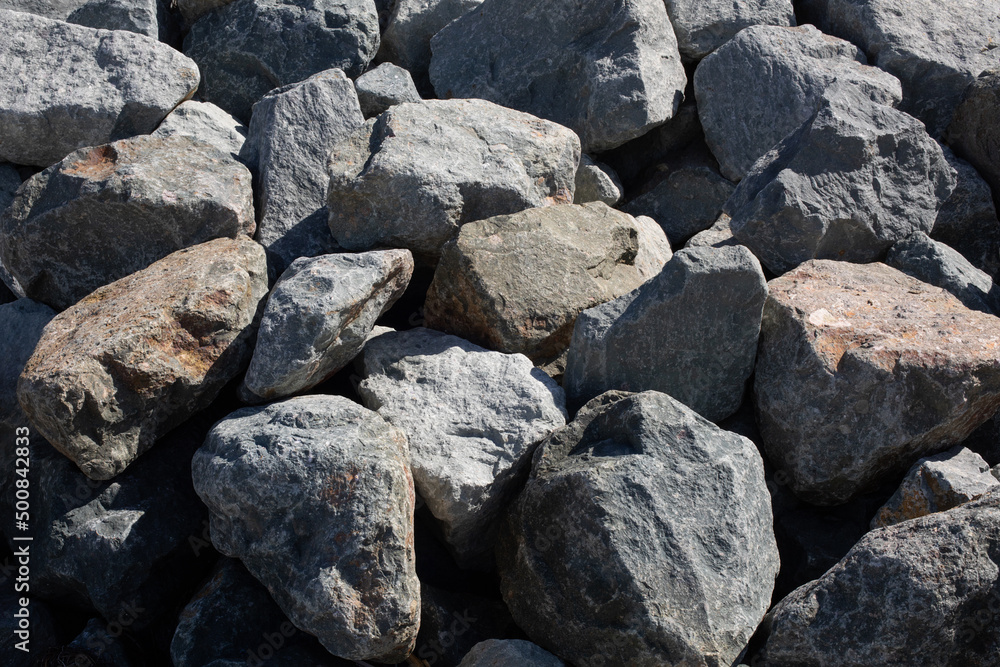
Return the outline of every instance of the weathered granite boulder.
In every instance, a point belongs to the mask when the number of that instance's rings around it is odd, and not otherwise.
[[[779,275],[810,259],[834,259],[861,263],[879,260],[893,243],[917,231],[930,232],[939,211],[956,186],[956,177],[937,143],[929,137],[920,121],[889,107],[859,100],[824,102],[813,117],[758,161],[724,206],[736,239],[750,248],[768,269]]]
[[[579,139],[565,127],[481,100],[437,100],[397,105],[333,147],[329,165],[329,225],[335,240],[344,248],[355,252],[382,247],[410,248],[419,263],[435,264],[442,245],[465,223],[531,208],[572,201],[580,150]]]
[[[47,18],[100,29],[129,31],[167,42],[176,34],[176,28],[167,3],[163,0],[0,0],[0,9],[26,12]]]
[[[361,74],[378,49],[379,41],[378,17],[373,0],[241,0],[218,7],[197,20],[184,40],[184,53],[198,63],[203,79],[200,93],[204,100],[214,103],[244,122],[250,119],[252,105],[274,88],[301,81],[321,71],[338,68],[354,79]]]
[[[516,620],[534,642],[574,664],[638,665],[734,665],[767,609],[779,563],[761,457],[750,440],[718,428],[667,395],[655,391],[629,395],[610,391],[585,406],[572,423],[550,435],[536,452],[530,480],[512,505],[496,550],[503,596]]]
[[[248,239],[219,239],[174,253],[145,269],[99,289],[50,321],[20,378],[17,391],[20,404],[39,433],[73,461],[93,480],[107,480],[117,475],[164,434],[210,403],[226,383],[243,371],[250,359],[258,309],[267,292],[265,257],[261,247]]]
[[[199,86],[199,70],[193,61],[163,43],[131,32],[99,30],[23,13],[0,9],[0,30],[9,37],[0,42],[0,67],[6,84],[0,90],[0,161],[48,167],[76,149],[151,132],[176,105],[191,96]]]
[[[575,190],[573,203],[582,204],[598,201],[614,207],[622,198],[624,189],[615,171],[603,163],[595,162],[589,155],[583,154],[575,178]]]
[[[519,665],[523,667],[563,667],[564,663],[555,656],[535,644],[527,641],[514,639],[508,640],[491,639],[475,645],[462,661],[458,667],[498,667],[506,665]]]
[[[0,216],[0,259],[29,296],[62,311],[101,286],[138,271],[178,250],[221,237],[235,238],[254,233],[251,175],[244,166],[213,146],[189,137],[154,137],[142,136],[75,152],[28,180],[18,192],[11,207]]]
[[[665,6],[660,0],[634,0],[611,4],[597,0],[552,0],[542,5],[528,0],[486,0],[476,9],[449,24],[431,39],[430,78],[438,97],[482,98],[551,120],[573,129],[580,137],[584,152],[609,150],[639,136],[672,117],[680,104],[687,81]]]
[[[649,191],[631,200],[622,210],[637,216],[643,215],[653,218],[663,229],[672,245],[679,247],[690,237],[711,227],[721,214],[724,206],[735,188],[734,184],[720,175],[717,170],[707,166],[690,166],[672,170],[667,177]]]
[[[176,107],[160,124],[152,134],[153,136],[164,137],[178,135],[189,136],[210,144],[237,159],[246,140],[247,130],[245,126],[225,111],[211,103],[189,100]]]
[[[722,174],[732,181],[740,181],[759,158],[812,117],[826,98],[869,99],[880,104],[894,106],[901,98],[900,84],[894,77],[874,67],[870,67],[860,50],[848,42],[825,35],[811,25],[792,28],[762,25],[747,28],[700,63],[694,75],[694,89],[706,141],[719,163]]]
[[[305,396],[235,412],[214,426],[202,448],[194,456],[192,473],[196,490],[210,510],[212,542],[225,555],[240,558],[296,626],[316,636],[331,653],[350,660],[402,661],[414,646],[419,621],[420,599],[413,547],[414,490],[409,468],[406,435],[381,417],[341,396]]]
[[[935,240],[944,243],[958,251],[975,266],[993,277],[1000,276],[1000,223],[990,187],[974,167],[954,155],[947,147],[942,147],[945,157],[956,172],[957,182],[955,189],[939,211],[930,235]]]
[[[754,387],[758,419],[764,447],[773,464],[787,472],[793,492],[806,501],[827,506],[842,503],[874,486],[883,474],[903,474],[917,459],[959,443],[1000,408],[1000,367],[995,350],[1000,341],[1000,319],[967,308],[952,295],[881,264],[863,265],[816,259],[769,283],[770,293],[764,308]]]
[[[643,237],[635,219],[598,202],[588,204],[537,208],[464,225],[456,238],[446,244],[427,295],[425,310],[426,325],[502,352],[523,353],[537,363],[545,363],[567,350],[578,313],[626,294],[661,272],[663,262],[642,262],[641,255],[669,254],[669,244],[659,228],[660,239]]]
[[[382,113],[392,106],[406,102],[420,102],[421,98],[410,74],[407,70],[390,63],[384,63],[360,76],[355,82],[355,86],[362,113],[366,119]]]
[[[483,567],[491,561],[497,519],[516,488],[519,475],[527,469],[535,445],[552,430],[566,423],[563,390],[523,355],[491,352],[457,337],[422,328],[380,335],[367,342],[358,364],[363,378],[357,389],[364,403],[408,435],[411,463],[416,488],[440,526],[460,566]]]
[[[947,131],[947,141],[956,153],[974,166],[992,188],[994,201],[1000,201],[1000,132],[998,125],[1000,121],[1000,67],[982,72],[966,89]],[[1000,19],[997,19],[997,32],[1000,32]]]
[[[274,273],[279,274],[298,257],[311,257],[339,250],[328,229],[326,202],[329,179],[327,164],[331,150],[342,140],[364,124],[354,85],[341,70],[334,69],[318,73],[305,80],[271,91],[256,104],[241,157],[254,172],[258,220],[257,240],[266,248]]]
[[[381,47],[378,55],[380,60],[391,62],[409,71],[418,83],[429,85],[428,70],[431,60],[431,38],[452,21],[459,18],[480,5],[483,0],[395,0],[390,16],[382,37]]]
[[[726,0],[666,0],[666,7],[676,36],[681,55],[687,60],[698,61],[727,42],[743,29],[753,25],[795,26],[796,22],[791,0],[754,0],[750,2],[730,2]]]
[[[283,274],[272,290],[263,314],[253,356],[243,382],[243,388],[252,400],[272,400],[307,390],[324,381],[353,360],[372,331],[375,322],[403,293],[413,273],[413,258],[407,250],[388,250],[357,254],[343,254],[297,259]]]
[[[610,389],[640,391],[651,389],[667,393],[708,419],[718,421],[734,413],[741,403],[754,365],[762,309],[768,288],[759,263],[745,247],[736,246],[724,248],[694,248],[678,251],[657,276],[629,294],[579,314],[573,333],[564,383],[570,405],[579,405]]]

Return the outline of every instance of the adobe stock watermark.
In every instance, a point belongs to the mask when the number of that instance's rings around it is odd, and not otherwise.
[[[30,592],[31,570],[30,571],[32,537],[29,533],[30,525],[30,430],[26,427],[17,427],[15,431],[15,459],[13,472],[14,512],[12,533],[10,538],[13,543],[12,565],[16,565],[14,588],[16,595],[16,610],[13,615],[15,621],[14,634],[16,639],[14,646],[18,650],[29,654],[31,637]]]

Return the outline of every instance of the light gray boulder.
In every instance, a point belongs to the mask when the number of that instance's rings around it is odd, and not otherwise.
[[[392,106],[406,102],[420,102],[421,98],[410,74],[407,70],[390,63],[384,63],[360,76],[355,82],[355,86],[362,112],[365,118],[373,117],[382,113]]]
[[[498,516],[516,490],[519,475],[527,470],[535,445],[552,430],[565,424],[564,391],[524,356],[489,351],[457,337],[422,328],[380,335],[367,342],[358,364],[363,379],[357,389],[364,403],[404,431],[409,439],[411,463],[417,490],[439,523],[460,567],[484,567],[491,562]]]
[[[451,23],[433,37],[430,78],[438,97],[482,98],[551,120],[575,130],[586,153],[611,149],[639,136],[672,117],[679,106],[687,82],[671,24],[662,0],[634,0],[610,4],[601,0],[552,0],[542,5],[530,0],[486,0],[477,8]]]
[[[579,405],[608,390],[644,391],[650,389],[667,393],[710,420],[718,421],[734,413],[742,402],[748,379],[753,371],[763,305],[768,289],[759,262],[745,247],[737,246],[724,248],[694,248],[678,251],[657,276],[628,294],[581,313],[577,318],[570,346],[564,385],[571,406]]]
[[[573,203],[582,204],[599,201],[613,207],[622,199],[624,188],[613,169],[602,163],[594,161],[590,156],[583,154],[576,174],[574,199]]]
[[[693,235],[709,228],[719,217],[725,204],[735,188],[734,184],[720,175],[714,168],[707,166],[685,166],[674,170],[651,190],[636,197],[622,208],[627,212],[636,216],[643,215],[653,218],[663,229],[672,245],[680,246]]]
[[[246,140],[247,130],[245,126],[225,111],[211,103],[188,100],[172,110],[151,135],[162,137],[181,135],[189,136],[214,146],[224,153],[238,159],[242,146]]]
[[[704,246],[715,247],[724,247],[734,245],[740,245],[733,236],[731,228],[731,218],[723,212],[710,228],[696,234],[689,239],[684,246],[684,248],[704,247]]]
[[[522,667],[563,667],[564,663],[555,656],[536,645],[527,641],[514,639],[506,640],[492,639],[476,644],[472,649],[463,659],[458,667],[497,667],[505,665],[518,665]]]
[[[452,21],[459,18],[479,6],[483,0],[396,0],[394,4],[385,29],[379,54],[379,60],[390,62],[408,70],[419,84],[428,83],[428,70],[431,60],[431,38]]]
[[[26,12],[47,18],[99,29],[129,31],[166,42],[176,33],[176,27],[168,9],[168,3],[163,0],[0,0],[0,9]]]
[[[47,167],[75,150],[152,131],[175,106],[191,96],[199,86],[199,69],[193,61],[172,48],[153,39],[125,31],[98,30],[28,14],[0,9],[0,29],[8,38],[0,41],[0,67],[6,83],[0,90],[0,161]]]
[[[744,28],[755,25],[795,26],[796,22],[791,0],[752,0],[748,2],[732,2],[728,0],[666,0],[666,6],[677,40],[680,53],[686,60],[698,61],[731,39]]]

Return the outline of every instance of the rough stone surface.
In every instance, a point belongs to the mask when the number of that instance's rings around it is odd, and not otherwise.
[[[457,337],[422,328],[380,335],[366,343],[359,366],[364,378],[357,389],[364,403],[404,431],[410,442],[411,463],[417,490],[438,522],[460,566],[478,566],[491,560],[497,518],[517,486],[518,475],[527,468],[535,445],[553,429],[565,424],[564,391],[525,357],[489,351]]]
[[[77,149],[151,132],[176,105],[194,93],[199,84],[199,71],[194,62],[165,44],[131,32],[98,30],[19,12],[0,10],[0,28],[9,37],[0,42],[0,67],[6,84],[0,90],[0,161],[47,167]]]
[[[994,664],[1000,647],[1000,626],[991,620],[1000,597],[1000,540],[1000,492],[995,491],[968,505],[869,532],[837,566],[815,581],[798,588],[772,610],[771,633],[766,645],[763,664],[811,667],[834,664],[849,667],[868,667],[872,665],[926,665],[930,667],[985,666]]]
[[[571,662],[586,666],[595,655],[605,658],[601,664],[648,666],[734,664],[768,607],[779,562],[761,456],[749,440],[714,426],[669,396],[655,391],[631,395],[611,391],[588,404],[567,427],[554,432],[536,451],[530,480],[513,505],[500,536],[497,554],[503,596],[516,620],[534,642]]]
[[[22,181],[17,170],[12,164],[0,163],[0,214],[12,203],[17,189],[21,186]]]
[[[624,190],[622,185],[613,169],[606,165],[595,161],[584,153],[581,158],[575,179],[574,204],[583,204],[596,201],[602,202],[610,206],[614,206],[621,200]]]
[[[214,146],[223,152],[237,158],[246,139],[247,131],[246,127],[222,109],[211,103],[190,100],[181,104],[170,113],[152,134],[161,137],[180,135],[193,137]]]
[[[748,2],[733,2],[726,0],[666,0],[666,6],[677,40],[681,55],[687,60],[698,61],[731,39],[744,28],[754,25],[794,26],[796,22],[791,0],[752,0]]]
[[[210,509],[212,542],[223,554],[240,558],[296,626],[315,635],[332,654],[352,660],[402,661],[414,646],[419,622],[420,599],[413,546],[414,489],[409,469],[406,436],[378,415],[340,396],[306,396],[236,412],[214,426],[192,463],[196,491]]]
[[[769,460],[789,474],[791,487],[799,497],[817,505],[839,504],[873,487],[884,473],[903,474],[917,459],[959,443],[1000,408],[1000,362],[995,351],[1000,344],[1000,319],[965,308],[955,296],[880,264],[863,265],[816,259],[769,283],[770,294],[764,308],[754,388],[760,430]]]
[[[571,406],[580,404],[610,389],[641,391],[650,389],[667,393],[710,420],[719,421],[736,411],[744,395],[747,381],[753,370],[762,309],[768,289],[759,263],[747,249],[737,246],[728,248],[695,248],[681,250],[667,263],[660,274],[629,294],[579,314],[573,333],[564,385]]]
[[[871,63],[894,75],[903,83],[903,100],[899,108],[923,120],[932,135],[939,136],[945,131],[966,88],[982,71],[997,66],[996,46],[1000,41],[1000,0],[949,0],[946,12],[937,0],[804,0],[801,5],[809,20],[827,32],[849,40],[865,51]]]
[[[991,187],[995,201],[1000,201],[1000,120],[1000,68],[984,71],[969,85],[948,129],[948,142],[955,152],[974,166]],[[1000,45],[1000,18],[997,18],[996,39]]]
[[[112,479],[159,438],[212,401],[225,384],[245,369],[251,353],[257,311],[267,292],[265,257],[262,248],[250,240],[219,239],[174,253],[141,271],[99,289],[59,315],[48,326],[19,379],[18,401],[39,432],[94,480]]]
[[[779,275],[810,259],[834,259],[861,263],[879,260],[893,243],[917,231],[930,232],[940,209],[956,186],[956,177],[937,143],[929,137],[920,121],[889,107],[858,101],[824,103],[814,117],[761,158],[727,201],[724,211],[732,217],[731,226],[736,239],[750,248],[768,269]]]
[[[173,31],[172,21],[166,3],[161,0],[0,0],[0,9],[26,12],[47,18],[95,28],[110,30],[124,30],[167,41]]]
[[[212,146],[188,137],[152,137],[142,136],[75,152],[59,163],[30,178],[19,191],[11,207],[0,218],[0,259],[29,296],[62,311],[99,287],[144,268],[175,251],[219,237],[235,238],[254,232],[251,176],[245,167]]]
[[[255,173],[258,220],[257,239],[269,253],[269,260],[275,273],[279,273],[298,257],[311,257],[339,250],[328,228],[326,202],[329,179],[327,164],[331,149],[364,124],[354,85],[341,70],[334,69],[318,73],[304,81],[273,90],[255,105],[248,138],[240,155]]]
[[[519,665],[525,667],[563,667],[564,663],[555,656],[533,643],[522,640],[503,640],[491,639],[475,645],[462,661],[458,667],[503,667],[511,665]]]
[[[465,223],[545,205],[572,202],[580,149],[578,137],[564,127],[481,100],[447,100],[397,105],[334,147],[330,160],[329,225],[335,239],[345,250],[360,251],[380,246],[409,248],[420,263],[435,264],[442,245]]]
[[[930,235],[933,239],[944,243],[958,251],[975,266],[994,277],[1000,276],[1000,224],[990,188],[973,166],[957,157],[948,149],[944,147],[943,152],[951,167],[956,171],[957,181],[955,189],[939,211]]]
[[[922,232],[916,232],[892,245],[885,261],[886,264],[919,280],[952,292],[967,308],[993,314],[1000,311],[1000,294],[989,275],[975,267],[958,252],[944,244],[933,240]]]
[[[677,44],[664,4],[659,0],[631,0],[613,4],[598,0],[552,0],[541,5],[531,0],[485,0],[476,11],[470,12],[443,28],[431,41],[430,79],[439,97],[483,98],[548,119],[575,130],[586,153],[611,149],[639,136],[673,116],[679,106],[687,80],[677,49]]]
[[[731,228],[731,218],[723,212],[710,228],[696,234],[689,239],[684,246],[685,248],[704,247],[723,247],[735,245],[740,245],[733,236]]]
[[[696,233],[706,230],[718,219],[726,202],[735,188],[734,184],[720,175],[714,168],[703,166],[691,166],[674,170],[651,190],[631,200],[623,209],[633,215],[643,215],[653,218],[663,229],[672,245],[679,246]]]
[[[321,71],[338,68],[354,79],[361,74],[378,49],[379,39],[378,17],[373,0],[239,0],[215,9],[195,22],[184,41],[184,52],[197,62],[203,77],[200,93],[204,100],[216,104],[245,123],[250,119],[252,105],[274,88],[301,81]]]
[[[722,174],[732,181],[739,181],[746,175],[757,160],[813,116],[825,98],[866,99],[894,107],[901,99],[900,83],[892,76],[867,64],[864,54],[852,43],[825,35],[810,24],[799,27],[755,26],[746,29],[699,64],[694,77],[694,89],[706,141],[719,162]]]
[[[431,38],[452,21],[459,18],[480,5],[483,0],[396,0],[383,35],[379,58],[384,61],[388,61],[408,70],[418,82],[427,80],[431,57]]]
[[[948,510],[975,499],[992,490],[1000,487],[1000,482],[992,474],[988,463],[979,455],[960,445],[948,451],[918,461],[909,471],[897,491],[878,512],[871,522],[872,529],[886,526],[933,513]]]
[[[373,117],[382,113],[392,106],[406,102],[420,102],[421,98],[410,74],[407,70],[390,63],[384,63],[362,75],[354,82],[362,112],[365,118]]]
[[[659,273],[664,264],[638,265],[642,241],[635,218],[598,203],[529,209],[509,216],[500,216],[462,226],[458,236],[444,247],[425,305],[426,325],[502,352],[523,353],[537,363],[545,363],[567,350],[577,315],[586,309],[624,295]],[[658,245],[651,250],[670,251],[662,231]]]
[[[407,250],[388,250],[357,254],[339,254],[296,260],[283,274],[272,290],[263,314],[253,357],[242,385],[256,399],[272,400],[312,388],[348,364],[356,356],[371,333],[375,322],[402,294],[409,282],[413,269],[412,257]]]

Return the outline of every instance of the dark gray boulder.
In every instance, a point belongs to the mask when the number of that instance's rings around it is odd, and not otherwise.
[[[392,106],[406,102],[420,102],[421,98],[410,74],[407,70],[390,63],[384,63],[360,76],[355,82],[355,86],[362,113],[367,118],[379,115]]]
[[[0,163],[0,215],[11,204],[14,198],[16,190],[20,187],[22,180],[14,164]]]
[[[304,80],[321,71],[338,68],[354,79],[362,73],[376,53],[379,43],[378,17],[373,0],[239,0],[214,9],[197,20],[184,40],[184,53],[198,63],[203,79],[200,94],[204,100],[216,104],[243,122],[250,120],[252,106],[272,89]]]
[[[438,97],[482,98],[551,120],[573,129],[580,137],[584,152],[602,151],[619,146],[671,118],[679,106],[687,81],[665,6],[660,0],[632,0],[613,4],[598,0],[552,0],[541,6],[531,0],[489,0],[439,31],[431,41],[430,78]]]
[[[168,42],[177,30],[168,8],[169,3],[162,0],[0,0],[0,9],[19,11],[80,25],[109,30],[125,30]]]
[[[414,646],[419,622],[420,599],[413,547],[414,493],[405,434],[378,415],[341,396],[306,396],[235,412],[215,425],[191,464],[196,491],[210,509],[212,543],[225,555],[239,558],[269,592],[296,627],[315,635],[332,654],[352,660],[402,661]]]
[[[390,62],[408,70],[420,86],[429,85],[428,70],[431,60],[431,38],[452,21],[459,18],[480,5],[483,0],[395,0],[390,16],[382,37],[382,43],[378,56],[380,60]]]
[[[995,203],[1000,200],[1000,128],[1000,67],[982,72],[967,88],[948,128],[947,141],[956,153],[974,166],[991,187]],[[996,26],[1000,31],[1000,17]]]
[[[666,0],[666,6],[677,40],[680,53],[686,60],[698,61],[727,42],[743,29],[753,25],[795,26],[796,22],[791,0],[754,0],[750,2],[733,2],[726,0]]]
[[[0,440],[4,448],[15,439],[15,429],[30,426],[17,400],[16,388],[18,379],[26,363],[33,353],[41,337],[44,328],[56,314],[52,309],[41,303],[26,298],[0,305],[0,357],[5,361],[0,367]],[[9,479],[2,479],[0,483],[0,490],[8,483]]]
[[[824,102],[812,118],[759,160],[725,205],[735,238],[750,248],[768,269],[779,275],[810,259],[832,259],[863,263],[880,259],[893,243],[917,231],[930,232],[939,211],[955,187],[956,177],[937,143],[928,136],[922,123],[908,115],[881,104],[843,98]]]
[[[761,457],[750,440],[718,428],[664,393],[627,394],[608,392],[585,406],[572,423],[550,435],[536,451],[530,480],[512,505],[496,549],[503,596],[515,619],[533,641],[571,663],[637,666],[735,664],[767,609],[779,563]]]
[[[514,639],[508,640],[501,640],[493,639],[476,644],[460,663],[459,667],[494,667],[502,665],[519,665],[523,667],[563,667],[564,663],[555,656],[536,645],[527,641]]]
[[[659,275],[632,292],[600,306],[583,311],[577,319],[569,352],[564,384],[570,405],[579,405],[609,389],[640,391],[651,389],[667,393],[710,420],[719,421],[736,411],[742,401],[748,379],[753,371],[762,309],[768,288],[759,263],[745,247],[737,246],[724,248],[691,248],[677,252]]]
[[[242,147],[246,140],[247,128],[228,113],[211,103],[189,100],[176,107],[163,121],[151,135],[161,137],[178,135],[189,136],[212,145],[237,160]]]
[[[650,190],[629,201],[622,209],[635,216],[643,215],[653,218],[663,229],[672,246],[679,247],[690,237],[711,227],[721,214],[725,203],[735,188],[735,184],[724,178],[714,168],[706,166],[690,166],[672,170],[667,177]]]
[[[949,199],[942,205],[930,234],[931,238],[946,244],[958,251],[975,266],[993,277],[1000,276],[1000,223],[990,187],[974,167],[956,156],[947,147],[943,147],[944,154],[957,176],[957,184]]]

